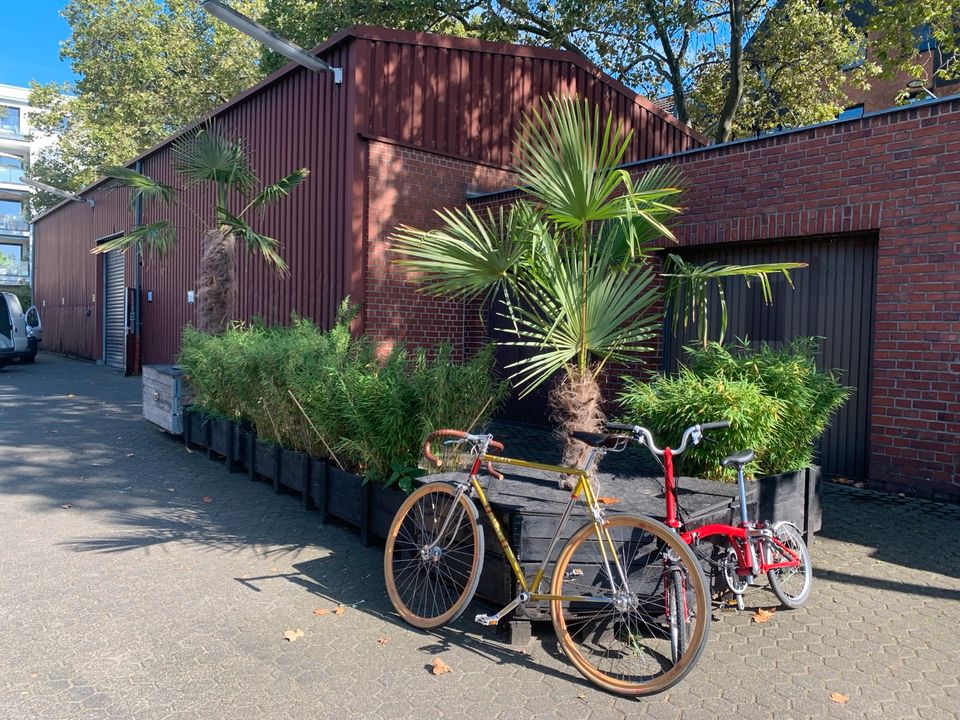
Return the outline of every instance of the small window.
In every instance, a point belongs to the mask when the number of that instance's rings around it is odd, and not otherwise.
[[[925,24],[913,31],[916,38],[918,52],[927,52],[933,50],[937,47],[937,42],[935,38],[931,27]]]
[[[15,273],[19,271],[22,258],[23,249],[21,245],[5,244],[0,244],[0,272]]]
[[[862,117],[864,113],[864,106],[862,103],[845,108],[838,116],[837,119],[842,120],[848,120]]]
[[[0,106],[0,130],[9,134],[20,134],[20,109],[16,107]]]

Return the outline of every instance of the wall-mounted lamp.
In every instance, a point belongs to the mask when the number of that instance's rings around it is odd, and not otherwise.
[[[46,184],[23,175],[20,179],[24,184],[56,195],[75,202],[85,203],[92,208],[96,205],[93,198],[85,198],[75,194]]]
[[[333,67],[303,49],[299,46],[277,35],[264,26],[221,2],[217,0],[202,0],[201,7],[206,11],[232,27],[254,39],[287,58],[315,72],[332,72],[334,84],[341,84],[343,75],[342,68]]]

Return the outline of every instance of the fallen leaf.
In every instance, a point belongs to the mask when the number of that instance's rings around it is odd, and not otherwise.
[[[855,488],[862,489],[867,485],[863,482],[855,482],[853,485]]]
[[[581,693],[577,695],[577,698],[581,700],[585,700],[587,697],[588,696],[584,693]]]
[[[276,567],[271,567],[270,570],[270,572],[279,572],[278,568]]]
[[[382,645],[386,645],[389,641],[391,639],[387,636],[382,636],[377,639],[378,644],[382,646]]]
[[[209,496],[204,496],[201,498],[204,503],[212,503],[213,501],[213,497]]]
[[[613,505],[621,502],[620,498],[600,496],[596,498],[598,503],[604,505]]]
[[[134,457],[134,453],[127,453],[126,456],[127,458],[131,458]]]
[[[329,614],[330,610],[326,608],[317,608],[313,610],[313,614],[317,616],[324,616]]]
[[[304,636],[304,632],[299,629],[294,630],[288,630],[284,632],[283,636],[288,642],[293,642]]]
[[[837,692],[831,692],[830,699],[834,702],[840,704],[846,704],[850,698],[848,696]]]
[[[71,393],[72,394],[68,394],[67,397],[69,399],[71,399],[75,397],[75,395]]]
[[[60,507],[64,509],[71,509],[73,505],[69,504],[62,504]]]
[[[169,487],[166,489],[170,492],[175,492],[176,488],[174,487]]]
[[[767,609],[759,608],[752,617],[753,622],[758,623],[765,623],[769,621],[775,613],[775,608]]]
[[[452,670],[443,660],[438,657],[432,660],[431,665],[431,672],[435,675],[440,675],[451,672]]]
[[[342,616],[345,612],[346,608],[341,604],[334,610],[334,614],[338,616]]]
[[[189,454],[193,454],[194,451],[193,450],[189,448],[185,448],[186,452]]]

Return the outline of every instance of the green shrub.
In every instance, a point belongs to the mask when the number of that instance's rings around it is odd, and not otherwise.
[[[294,318],[290,327],[265,328],[260,324],[232,326],[216,337],[188,328],[184,333],[180,361],[194,390],[196,407],[211,414],[252,423],[259,437],[319,457],[325,457],[374,481],[411,486],[424,436],[438,427],[464,428],[485,423],[505,396],[506,385],[494,381],[492,345],[465,363],[453,362],[450,346],[442,346],[434,354],[397,348],[381,360],[368,340],[351,336],[350,324],[357,311],[344,300],[332,329],[324,333],[308,320]]]
[[[807,467],[813,460],[813,445],[828,427],[831,417],[850,395],[853,389],[839,384],[835,371],[817,371],[816,360],[819,350],[818,338],[798,338],[781,349],[774,349],[764,343],[756,350],[713,343],[704,348],[687,348],[690,354],[689,369],[700,377],[712,376],[753,383],[766,395],[779,401],[784,411],[764,452],[763,464],[774,472],[782,472]]]
[[[647,383],[631,378],[624,378],[625,388],[619,397],[627,422],[643,425],[652,431],[658,446],[678,446],[685,429],[693,424],[723,420],[731,421],[731,428],[709,432],[707,440],[689,448],[676,462],[677,470],[685,475],[715,479],[733,479],[735,474],[720,467],[720,460],[727,455],[750,446],[757,451],[757,459],[747,465],[745,471],[750,476],[768,473],[768,468],[762,459],[768,442],[783,413],[781,402],[767,396],[753,383],[716,377],[700,377],[687,369],[682,369],[677,377],[659,376]]]

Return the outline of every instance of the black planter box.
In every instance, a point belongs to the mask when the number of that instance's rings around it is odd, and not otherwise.
[[[188,447],[207,448],[209,437],[209,429],[208,416],[204,413],[190,409],[184,410],[184,442]]]
[[[362,501],[364,497],[364,484],[362,478],[354,474],[346,472],[334,466],[328,465],[326,483],[326,511],[329,515],[345,521],[356,527],[363,527],[362,519],[366,514]]]
[[[398,509],[407,498],[407,494],[398,488],[394,487],[386,488],[373,484],[371,493],[368,519],[369,533],[374,537],[381,539],[386,539],[391,525]]]
[[[326,460],[321,458],[311,457],[309,461],[310,463],[310,488],[309,495],[320,516],[321,523],[325,524],[329,522],[331,517],[327,509],[326,490],[327,486],[328,464]]]
[[[306,453],[281,448],[280,457],[279,486],[300,493],[303,504],[307,504],[309,486],[310,458]]]
[[[274,443],[266,441],[256,438],[254,446],[253,469],[252,478],[259,476],[273,482],[275,489],[279,489],[279,468],[280,446]]]
[[[230,456],[228,458],[228,466],[231,472],[241,471],[249,469],[249,456],[252,452],[254,441],[254,433],[247,425],[238,423],[232,423],[232,435],[233,437]]]
[[[821,471],[819,466],[759,478],[748,489],[748,500],[752,517],[763,522],[770,523],[785,521],[794,523],[801,531],[809,544],[812,539],[813,534],[820,529],[822,520],[821,493]]]
[[[210,418],[207,423],[208,429],[208,439],[207,446],[209,457],[214,457],[218,456],[228,460],[231,455],[234,431],[233,432],[234,425],[231,421],[220,418]]]

